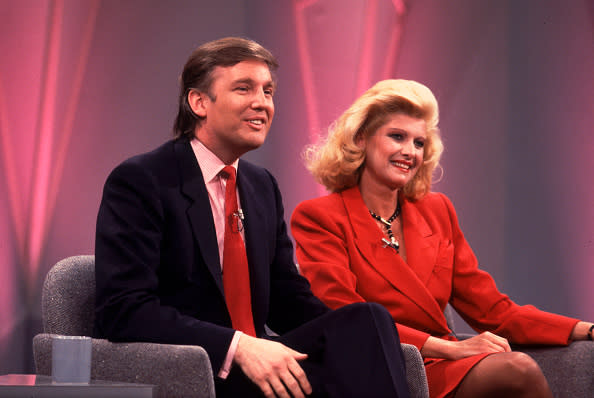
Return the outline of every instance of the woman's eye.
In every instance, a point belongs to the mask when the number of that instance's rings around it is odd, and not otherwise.
[[[391,134],[391,138],[397,141],[401,141],[403,139],[403,135],[398,133]]]
[[[423,141],[415,141],[415,146],[418,148],[424,148],[425,144],[425,142]]]

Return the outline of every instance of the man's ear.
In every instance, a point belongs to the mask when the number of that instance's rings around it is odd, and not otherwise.
[[[206,98],[206,94],[201,93],[194,89],[190,89],[187,95],[187,100],[189,105],[192,110],[197,116],[202,118],[206,117],[206,110],[205,103]]]

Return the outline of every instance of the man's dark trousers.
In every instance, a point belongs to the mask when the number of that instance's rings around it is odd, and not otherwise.
[[[282,336],[271,336],[270,338],[296,350],[308,354],[308,358],[300,363],[307,375],[313,389],[311,397],[354,398],[373,398],[388,397],[409,398],[409,393],[405,375],[404,360],[394,322],[388,312],[382,306],[372,303],[358,303],[346,306],[321,316]],[[263,397],[260,389],[247,378],[235,364],[228,378],[224,381],[217,378],[216,387],[218,397]]]

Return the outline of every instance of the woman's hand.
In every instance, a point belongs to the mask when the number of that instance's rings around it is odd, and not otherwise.
[[[575,326],[572,331],[571,336],[570,335],[571,340],[588,340],[588,332],[593,323],[589,322],[585,322],[579,321]]]
[[[453,360],[459,359],[474,355],[486,353],[508,352],[512,351],[506,338],[504,338],[489,332],[484,332],[471,338],[459,341],[449,341],[434,337],[429,337],[421,350],[422,357],[443,358]]]

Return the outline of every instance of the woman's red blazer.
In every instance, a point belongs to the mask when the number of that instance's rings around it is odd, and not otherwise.
[[[567,345],[571,331],[578,320],[541,311],[531,305],[519,306],[498,290],[491,276],[478,268],[478,261],[460,230],[454,208],[445,195],[432,192],[415,202],[401,198],[403,230],[406,245],[407,263],[393,249],[382,244],[383,233],[369,213],[358,188],[354,187],[342,192],[303,202],[296,208],[291,220],[292,234],[296,241],[296,255],[301,270],[311,283],[313,292],[333,309],[354,302],[375,302],[384,305],[394,317],[402,342],[412,344],[421,349],[429,335],[452,339],[443,311],[448,301],[466,322],[478,332],[489,331],[518,344]],[[479,356],[455,371],[457,381],[483,356]]]

